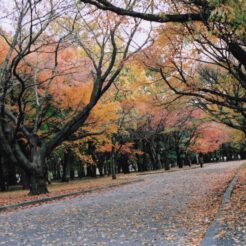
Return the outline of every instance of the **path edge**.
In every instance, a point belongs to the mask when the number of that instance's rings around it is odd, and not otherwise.
[[[101,187],[91,188],[93,189],[87,189],[69,193],[64,194],[55,196],[38,199],[24,202],[19,203],[10,205],[2,206],[0,208],[0,213],[3,212],[5,212],[11,209],[17,209],[17,208],[26,206],[31,205],[40,204],[51,201],[60,200],[64,198],[69,197],[80,195],[83,195],[88,193],[92,193],[92,192],[104,190],[109,188],[113,188],[125,185],[127,185],[144,181],[144,179],[135,179],[137,180],[133,180],[120,183],[116,184],[112,184]]]
[[[242,168],[245,163],[243,163],[238,169],[236,173],[230,181],[226,188],[222,197],[222,200],[219,208],[213,220],[207,229],[205,233],[205,235],[202,240],[199,244],[199,246],[216,246],[217,244],[217,240],[216,236],[222,226],[219,221],[219,218],[221,211],[228,202],[230,201],[232,193],[237,182],[239,178]]]

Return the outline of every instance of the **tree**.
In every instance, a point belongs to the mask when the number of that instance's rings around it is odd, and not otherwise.
[[[198,98],[197,103],[205,110],[213,114],[218,120],[223,122],[228,125],[246,132],[245,127],[245,83],[246,79],[245,70],[246,63],[245,38],[245,21],[246,17],[245,13],[246,5],[244,1],[239,2],[234,0],[220,1],[205,0],[177,1],[143,1],[140,6],[134,1],[125,1],[125,6],[119,5],[116,1],[98,0],[81,0],[81,2],[93,5],[102,10],[109,10],[121,15],[125,15],[159,23],[182,23],[182,28],[177,28],[179,33],[175,33],[183,38],[181,43],[175,44],[173,36],[169,36],[168,40],[174,45],[177,53],[173,54],[172,67],[172,71],[168,70],[164,64],[159,64],[158,68],[163,79],[172,91],[179,95]],[[194,74],[194,66],[192,71],[183,70],[184,64],[188,59],[190,64],[196,62],[197,68],[201,66],[200,73]],[[188,35],[194,51],[189,58],[183,49],[189,49],[183,41],[187,42]],[[151,6],[148,12],[143,12],[140,7],[146,4]],[[213,65],[213,69],[208,69],[202,65],[207,64]],[[163,29],[166,34],[169,29],[169,25],[164,25]],[[235,117],[228,117],[231,112],[237,115],[235,121]],[[194,80],[199,82],[194,87]],[[226,79],[226,90],[223,81]],[[164,9],[162,2],[166,4]],[[172,79],[176,77],[175,81]],[[189,79],[192,78],[193,82]]]
[[[79,130],[84,124],[88,118],[92,109],[115,81],[129,56],[133,52],[130,48],[135,34],[139,26],[140,21],[123,22],[122,18],[109,14],[96,13],[97,17],[93,24],[98,27],[96,34],[87,22],[83,18],[83,13],[95,15],[89,8],[81,8],[72,3],[71,6],[67,6],[66,1],[13,1],[12,14],[9,19],[14,29],[11,35],[1,30],[1,39],[7,49],[2,52],[0,81],[1,85],[0,92],[0,128],[1,148],[11,159],[17,165],[24,169],[31,179],[30,194],[39,194],[47,192],[46,176],[47,170],[46,158],[51,154],[54,149],[66,140],[74,140],[83,138],[91,134],[83,130]],[[66,72],[60,63],[60,51],[67,45],[72,45],[71,41],[74,41],[73,47],[80,47],[92,64],[91,71],[92,85],[84,103],[68,114],[61,114],[59,125],[51,127],[52,133],[39,135],[39,131],[45,127],[42,121],[54,117],[54,111],[50,105],[51,94],[50,90],[55,82],[59,85],[56,90],[60,90],[59,86],[68,80],[73,84],[73,78],[65,76],[60,82],[62,75]],[[67,22],[71,23],[71,29],[66,29],[57,36],[56,26]],[[81,20],[88,29],[84,29],[84,33],[90,31],[80,39],[82,31],[75,23]],[[33,55],[37,57],[37,66],[29,62]],[[124,35],[124,40],[120,37],[126,23],[128,24],[127,31]],[[39,59],[48,54],[49,60],[48,64]],[[80,64],[76,71],[69,71],[74,74],[84,69]],[[25,146],[21,146],[19,136],[25,141]],[[44,64],[40,72],[39,64]],[[69,64],[76,62],[76,58]],[[67,59],[65,55],[63,61]]]

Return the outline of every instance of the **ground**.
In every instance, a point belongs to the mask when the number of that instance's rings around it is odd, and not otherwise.
[[[175,172],[144,175],[144,181],[84,195],[34,207],[0,214],[0,245],[125,245],[176,245],[198,245],[217,211],[221,201],[221,197],[229,182],[237,172],[242,162],[229,162],[210,165],[200,168]]]
[[[217,246],[239,246],[246,245],[246,165],[244,165],[239,174],[238,182],[234,188],[230,201],[222,208],[218,216],[218,220],[221,226],[219,231],[216,236],[217,242]]]
[[[123,183],[134,181],[136,178],[136,174],[134,173],[130,175],[117,175],[117,180],[112,180],[112,177],[94,178],[84,178],[80,180],[73,181],[62,183],[64,182],[59,182],[53,183],[48,186],[49,193],[35,196],[28,196],[29,190],[17,190],[0,193],[0,206],[4,206],[16,204],[29,201],[45,198],[68,194],[76,192],[83,191],[90,189],[95,189],[101,187],[106,187],[110,185],[119,185]]]

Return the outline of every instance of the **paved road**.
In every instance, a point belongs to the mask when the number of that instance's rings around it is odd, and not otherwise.
[[[196,199],[198,194],[206,196],[215,192],[213,183],[216,178],[216,182],[226,182],[223,178],[230,172],[234,171],[240,166],[241,162],[232,162],[230,163],[223,163],[205,166],[203,169],[199,168],[190,170],[166,173],[154,174],[143,176],[145,181],[95,193],[88,194],[80,197],[42,205],[38,207],[29,208],[5,214],[0,214],[0,245],[115,245],[183,245],[188,245],[185,239],[190,232],[188,228],[181,222],[180,217],[184,211],[188,210],[191,203]]]

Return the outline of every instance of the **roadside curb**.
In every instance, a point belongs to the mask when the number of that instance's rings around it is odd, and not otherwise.
[[[145,172],[137,174],[137,176],[143,176],[157,174],[167,173],[181,171],[187,171],[200,168],[202,167],[198,166],[194,166],[196,167],[191,167],[186,169],[185,167],[185,169],[183,168],[172,170],[174,169],[159,171],[154,171],[146,172],[145,174]]]
[[[51,201],[60,200],[64,198],[69,197],[86,194],[88,193],[92,193],[92,192],[104,190],[109,188],[113,188],[125,185],[136,183],[144,181],[144,179],[135,179],[137,180],[133,180],[120,183],[116,184],[112,184],[100,187],[89,189],[82,190],[70,193],[60,195],[33,200],[19,203],[11,205],[1,206],[0,209],[0,213],[8,211],[10,209],[17,209],[17,208],[26,206],[31,205],[40,204]]]
[[[219,231],[223,228],[223,226],[220,221],[220,218],[221,212],[225,205],[229,202],[234,188],[239,178],[241,169],[242,169],[242,166],[241,166],[236,173],[227,186],[222,198],[221,204],[216,214],[214,219],[206,231],[205,235],[201,242],[200,242],[199,246],[214,246],[218,245],[218,240],[216,236]]]

